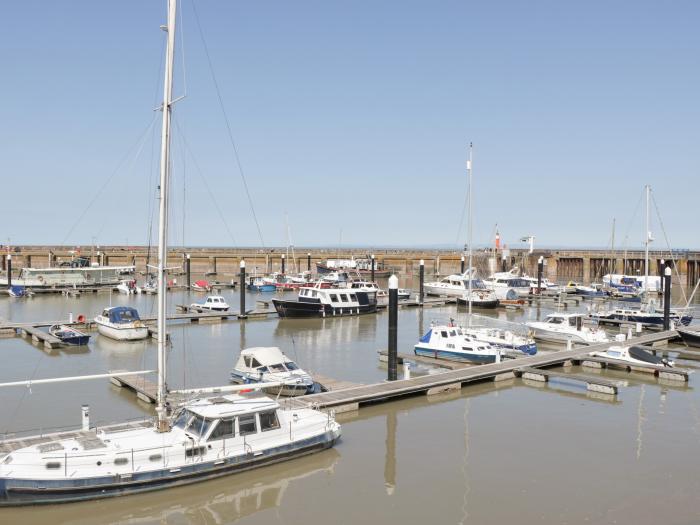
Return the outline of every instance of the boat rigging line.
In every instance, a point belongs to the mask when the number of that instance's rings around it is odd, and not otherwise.
[[[260,226],[244,172],[232,131],[230,123],[226,112],[221,93],[216,77],[206,41],[201,26],[199,17],[194,0],[191,3],[197,25],[202,42],[209,69],[215,89],[220,108],[225,122],[229,138],[237,165],[251,211],[262,247],[265,248],[265,244]]]
[[[173,115],[173,121],[186,150],[191,157],[197,172],[199,175],[225,227],[234,245],[238,244],[237,243],[232,231],[228,224],[215,196],[211,189],[203,172],[184,134],[181,130],[177,117]]]
[[[98,190],[71,227],[66,235],[60,244],[65,246],[67,241],[93,205],[129,158],[134,150],[137,149],[136,158],[138,157],[145,143],[145,139],[151,129],[154,125],[157,119],[154,113],[150,122],[144,131],[133,145],[128,149],[126,154],[121,158],[114,170]]]

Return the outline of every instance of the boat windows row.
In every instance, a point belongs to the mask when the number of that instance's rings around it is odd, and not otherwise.
[[[227,439],[237,436],[244,436],[257,433],[258,431],[263,432],[280,428],[279,420],[275,410],[266,411],[258,413],[246,414],[234,417],[217,419],[205,418],[188,410],[183,410],[176,420],[174,426],[181,428],[191,434],[204,438],[208,436],[209,440]]]

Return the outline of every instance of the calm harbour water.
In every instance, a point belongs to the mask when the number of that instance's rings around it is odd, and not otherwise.
[[[667,383],[645,375],[603,371],[599,374],[628,381],[616,398],[588,393],[582,385],[556,380],[547,385],[524,384],[521,380],[471,385],[457,393],[428,399],[421,396],[360,409],[356,414],[342,416],[343,438],[334,449],[312,456],[213,481],[136,496],[60,506],[0,510],[0,523],[151,524],[281,523],[492,524],[502,523],[687,524],[700,523],[700,408],[695,374],[688,385]],[[175,324],[170,326],[169,381],[171,388],[226,384],[241,347],[277,345],[304,368],[334,378],[361,383],[381,382],[387,373],[377,360],[377,350],[387,346],[387,314],[336,319],[282,320],[275,318],[215,324]],[[93,424],[150,415],[153,408],[104,380],[0,389],[0,431],[9,432],[80,424],[80,404],[90,404]],[[154,342],[119,343],[94,334],[88,349],[47,351],[18,338],[0,339],[3,381],[100,373],[115,369],[152,369],[156,360]],[[15,320],[51,320],[81,314],[92,317],[110,302],[110,295],[101,293],[75,299],[58,296],[37,296],[29,300],[0,299],[0,318]],[[466,319],[464,310],[451,306],[426,309],[401,309],[399,315],[399,352],[410,352],[418,337],[433,320]],[[144,316],[156,312],[155,296],[111,296],[112,304],[134,304]],[[521,312],[499,311],[498,316],[513,322],[545,316],[550,310],[531,308]],[[170,294],[169,305],[190,303],[204,296],[180,292]],[[237,310],[238,293],[223,291],[229,303]],[[260,295],[248,295],[248,306]],[[689,360],[680,366],[696,368]]]

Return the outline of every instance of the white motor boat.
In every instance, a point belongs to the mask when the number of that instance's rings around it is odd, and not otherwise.
[[[521,297],[529,295],[531,290],[531,282],[526,278],[521,277],[517,275],[517,268],[514,268],[508,272],[499,272],[492,274],[489,278],[484,280],[484,284],[489,288],[493,290],[499,300],[515,300]]]
[[[648,349],[642,346],[636,345],[631,346],[613,345],[606,350],[591,352],[591,356],[601,357],[634,365],[637,364],[647,365],[649,364],[666,367],[674,367],[674,362],[662,357],[657,356],[648,351]]]
[[[137,291],[136,280],[123,280],[116,286],[117,292],[127,295],[135,294]]]
[[[609,339],[605,331],[599,328],[593,328],[583,325],[584,314],[576,313],[567,314],[557,313],[553,313],[546,316],[545,321],[539,322],[528,322],[527,326],[533,330],[535,339],[552,342],[561,343],[565,343],[570,340],[574,343],[579,344],[592,344],[608,342]]]
[[[207,296],[205,301],[202,303],[192,303],[190,306],[190,310],[201,312],[206,310],[211,311],[223,312],[228,311],[230,307],[222,296]]]
[[[135,308],[122,306],[106,308],[101,315],[97,316],[94,320],[97,325],[98,331],[101,335],[118,340],[140,340],[148,337],[148,328],[140,319],[138,312]]]
[[[248,384],[274,382],[283,384],[263,389],[268,394],[287,396],[297,396],[312,393],[319,391],[310,375],[300,368],[277,347],[257,347],[242,350],[234,369],[230,373],[230,380],[237,384]]]
[[[461,327],[450,325],[434,325],[422,336],[414,347],[415,354],[421,356],[458,361],[484,364],[489,363],[500,362],[501,356],[500,349],[492,347],[489,343],[478,341],[465,333]]]
[[[537,351],[536,343],[534,339],[530,337],[518,335],[509,330],[499,328],[479,327],[471,327],[465,328],[461,328],[465,336],[473,338],[474,340],[488,343],[492,346],[501,349],[519,351],[528,355],[535,355]]]

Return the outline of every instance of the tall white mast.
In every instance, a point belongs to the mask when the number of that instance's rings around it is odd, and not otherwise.
[[[169,431],[169,424],[165,408],[166,398],[166,364],[165,360],[167,336],[166,329],[166,288],[168,197],[170,169],[170,159],[169,154],[173,73],[175,38],[176,9],[177,5],[177,0],[168,0],[167,26],[161,28],[167,32],[167,45],[165,66],[164,89],[162,111],[163,115],[161,139],[159,220],[158,270],[158,315],[157,319],[158,365],[158,384],[157,399],[158,431]]]
[[[469,222],[468,233],[468,272],[469,276],[468,289],[468,326],[471,327],[472,305],[472,236],[472,221],[472,153],[473,147],[470,141],[469,150],[469,157],[467,162],[468,178],[468,218]]]
[[[650,224],[650,186],[646,184],[645,188],[646,198],[646,210],[645,233],[645,268],[644,291],[645,294],[648,294],[649,261],[649,244],[651,239]]]

